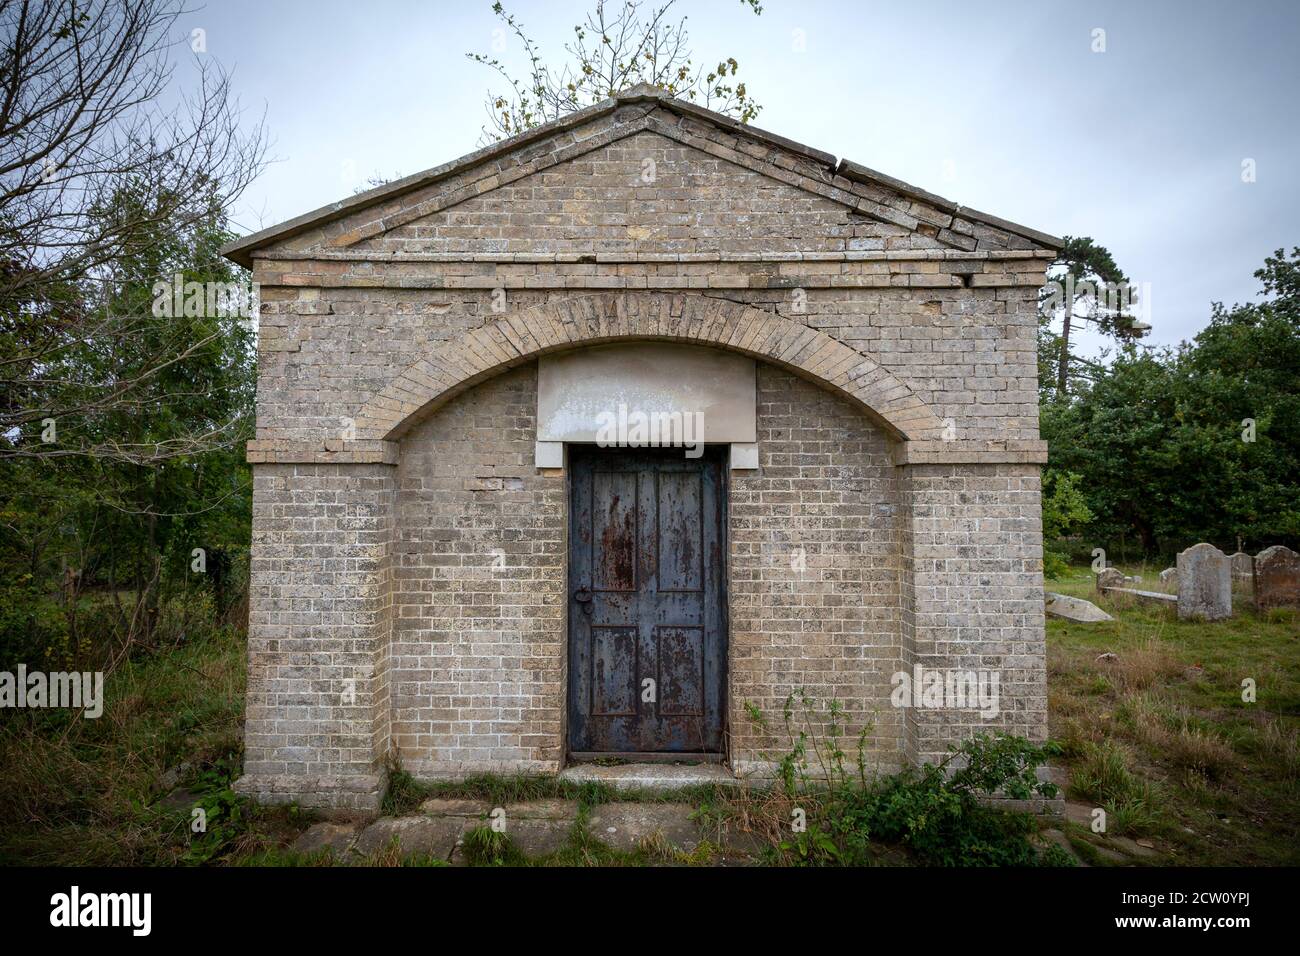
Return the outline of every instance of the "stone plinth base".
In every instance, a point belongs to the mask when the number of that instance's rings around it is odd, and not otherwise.
[[[237,779],[233,786],[234,791],[264,805],[280,805],[295,803],[302,807],[325,810],[372,813],[378,812],[386,785],[385,776],[378,774],[373,775],[308,777],[290,775],[282,776],[256,776],[247,774]]]

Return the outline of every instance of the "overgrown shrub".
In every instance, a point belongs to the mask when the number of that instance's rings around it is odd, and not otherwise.
[[[858,737],[857,771],[846,770],[844,752],[840,744],[841,712],[832,704],[819,714],[816,704],[800,691],[788,698],[783,713],[791,747],[776,761],[784,802],[766,802],[769,812],[784,815],[771,829],[783,834],[774,851],[781,862],[800,865],[871,865],[887,846],[902,846],[928,866],[981,866],[1070,865],[1072,861],[1059,847],[1038,848],[1031,838],[1037,830],[1032,816],[991,806],[988,799],[995,796],[1018,800],[1055,797],[1058,788],[1037,778],[1037,768],[1060,750],[1053,744],[1038,745],[1005,733],[978,736],[954,748],[943,761],[882,778],[869,778],[865,763],[865,729]],[[749,714],[768,735],[772,732],[761,714],[750,706]]]
[[[908,769],[866,789],[850,788],[836,794],[828,808],[836,815],[838,828],[859,837],[859,831],[872,833],[878,841],[904,844],[929,866],[999,866],[1068,865],[1068,861],[1056,846],[1042,852],[1029,840],[1037,828],[1029,814],[1009,812],[986,804],[986,799],[997,794],[1014,799],[1056,796],[1054,784],[1036,781],[1035,770],[1055,749],[1050,746],[1036,746],[1022,738],[1001,734],[977,737],[961,745],[941,764]],[[949,774],[945,767],[956,757],[966,758],[966,765]]]

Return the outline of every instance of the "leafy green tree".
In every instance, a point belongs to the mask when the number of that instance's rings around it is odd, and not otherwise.
[[[1300,541],[1300,294],[1300,250],[1296,248],[1289,259],[1279,249],[1256,274],[1270,299],[1258,304],[1213,307],[1210,323],[1189,343],[1161,351],[1125,347],[1108,368],[1070,403],[1047,402],[1042,409],[1042,430],[1050,449],[1050,467],[1079,475],[1079,487],[1095,517],[1088,530],[1101,542],[1135,536],[1146,553],[1171,552],[1203,539],[1234,549]]]
[[[1238,539],[1259,547],[1300,540],[1300,295],[1300,247],[1287,259],[1280,249],[1255,274],[1274,298],[1261,304],[1236,305],[1229,309],[1216,302],[1209,325],[1195,337],[1195,345],[1181,351],[1174,386],[1175,419],[1169,440],[1169,454],[1184,474],[1169,520],[1178,528],[1202,529],[1205,536],[1234,548]]]
[[[1094,378],[1104,370],[1103,364],[1073,354],[1071,350],[1071,332],[1083,323],[1090,323],[1103,333],[1121,342],[1131,341],[1145,334],[1148,328],[1133,312],[1137,302],[1137,290],[1117,264],[1109,251],[1089,237],[1068,237],[1049,271],[1048,283],[1040,293],[1040,328],[1039,332],[1040,388],[1046,397],[1053,382],[1056,400],[1065,400],[1069,394],[1071,381],[1077,378]]]
[[[144,378],[131,406],[115,405],[107,414],[82,421],[95,431],[84,438],[87,444],[111,442],[133,454],[112,458],[99,468],[103,482],[128,520],[120,522],[118,542],[132,541],[138,551],[133,588],[145,600],[144,627],[150,629],[157,617],[161,580],[184,580],[189,573],[193,548],[202,548],[202,563],[222,568],[228,554],[247,540],[248,474],[242,459],[243,443],[253,436],[254,356],[251,321],[238,309],[252,297],[247,274],[218,256],[218,248],[232,238],[219,203],[212,201],[206,217],[176,228],[163,224],[117,259],[98,306],[110,311],[153,318],[140,324],[138,336],[115,347],[104,370],[109,378]],[[206,294],[201,308],[158,310],[160,275],[189,288],[242,290],[219,308],[209,309]],[[136,206],[157,200],[147,189],[120,191],[104,214],[138,216]],[[156,354],[171,354],[175,359],[143,376]]]
[[[1091,533],[1107,540],[1135,533],[1147,551],[1158,550],[1154,517],[1163,506],[1160,499],[1177,479],[1164,448],[1173,411],[1169,355],[1139,353],[1130,347],[1117,356],[1107,371],[1070,403],[1049,402],[1042,407],[1041,431],[1049,446],[1049,468],[1077,474],[1078,485],[1096,519],[1090,526]]]
[[[153,315],[159,276],[251,290],[246,273],[217,256],[217,249],[231,237],[219,204],[212,204],[205,218],[178,225],[162,222],[116,260],[105,282],[87,286],[81,310],[132,316],[132,335],[106,342],[96,338],[61,343],[55,373],[62,380],[95,383],[134,381],[130,395],[65,420],[49,452],[11,457],[0,471],[0,570],[13,588],[5,593],[15,613],[0,625],[4,652],[31,660],[53,651],[73,656],[90,648],[82,642],[87,595],[99,594],[98,637],[146,638],[154,631],[165,594],[197,586],[213,590],[219,612],[237,587],[230,573],[246,545],[249,528],[249,474],[241,450],[253,430],[254,358],[251,323],[238,310]],[[111,218],[149,216],[138,207],[155,199],[145,185],[117,192],[96,214]],[[201,549],[202,574],[192,571],[195,548]],[[83,454],[82,449],[111,447],[112,454]],[[153,360],[162,353],[172,357],[160,367]]]
[[[1058,472],[1050,468],[1044,470],[1042,496],[1043,508],[1044,574],[1048,577],[1057,577],[1067,570],[1067,556],[1050,548],[1051,544],[1084,528],[1094,517],[1079,486],[1082,479],[1076,473]]]
[[[153,635],[171,594],[228,602],[236,578],[226,571],[238,564],[248,535],[249,483],[241,445],[252,434],[253,356],[248,274],[219,258],[218,247],[231,237],[225,213],[262,166],[265,138],[260,124],[244,125],[226,78],[210,59],[198,63],[199,80],[172,106],[174,30],[185,8],[174,0],[7,3],[0,0],[0,86],[4,91],[0,120],[0,667],[16,661],[108,665]],[[159,284],[167,289],[176,276],[198,289],[233,289],[235,301],[216,306],[201,292],[195,308],[159,309]],[[205,575],[190,572],[193,549],[204,548]]]

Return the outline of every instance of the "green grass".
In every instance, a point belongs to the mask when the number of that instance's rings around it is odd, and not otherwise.
[[[1258,616],[1242,601],[1233,620],[1215,623],[1180,622],[1170,609],[1098,598],[1088,568],[1076,568],[1047,587],[1094,601],[1115,615],[1116,621],[1087,625],[1048,619],[1049,720],[1071,778],[1069,799],[1107,809],[1109,833],[1154,841],[1162,864],[1265,865],[1300,863],[1300,662],[1300,614],[1285,610]],[[60,711],[5,711],[0,720],[0,864],[123,865],[333,865],[328,854],[296,855],[288,847],[316,817],[293,808],[259,808],[236,798],[228,789],[242,762],[241,732],[246,643],[238,630],[213,628],[166,652],[146,653],[121,665],[108,679],[105,716],[92,721]],[[689,802],[709,829],[737,822],[776,841],[790,810],[777,795],[706,786],[668,793],[631,792],[537,776],[477,776],[458,782],[420,784],[396,770],[383,809],[389,816],[414,812],[429,797],[481,799],[495,806],[550,797],[577,801],[580,824],[593,807],[615,800]],[[690,855],[653,841],[630,852],[615,851],[577,825],[561,850],[542,860],[520,861],[506,844],[474,846],[475,863],[575,866],[706,865],[717,860],[718,846],[707,840]],[[181,780],[209,810],[209,832],[198,839],[190,833],[188,807],[168,812],[159,805],[163,772],[185,762],[191,767]],[[407,857],[391,846],[371,855],[362,865],[446,865],[443,860]],[[1087,827],[1070,826],[1066,835],[1085,860],[1106,863]],[[1124,568],[1143,573],[1144,586],[1157,587],[1159,568]],[[1243,702],[1241,684],[1254,679],[1258,699]],[[909,858],[883,847],[888,863],[907,863]],[[1104,652],[1118,655],[1114,662],[1096,660]]]
[[[103,716],[92,721],[62,710],[0,711],[0,864],[61,865],[172,865],[252,852],[281,842],[311,819],[295,808],[257,808],[236,800],[227,787],[240,766],[246,644],[240,631],[224,627],[194,634],[186,644],[123,662],[106,680]],[[159,780],[166,770],[186,762],[191,766],[178,783],[193,790],[208,810],[208,834],[192,839],[189,806],[173,810],[161,807]],[[238,822],[229,818],[237,807]]]
[[[1063,743],[1071,780],[1069,798],[1107,809],[1109,832],[1152,838],[1167,865],[1294,865],[1300,862],[1300,847],[1294,839],[1300,818],[1300,613],[1285,609],[1257,615],[1247,595],[1234,595],[1234,617],[1221,623],[1178,621],[1174,609],[1096,595],[1090,570],[1084,566],[1047,583],[1047,589],[1092,600],[1117,620],[1085,625],[1048,618],[1049,716],[1051,735]],[[1157,567],[1127,566],[1122,571],[1143,575],[1142,589],[1160,590]],[[1254,680],[1256,702],[1244,702],[1242,682]],[[1117,654],[1118,661],[1097,661],[1105,653]]]

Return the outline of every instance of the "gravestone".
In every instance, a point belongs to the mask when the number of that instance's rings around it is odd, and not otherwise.
[[[1160,573],[1160,580],[1163,586],[1171,590],[1176,592],[1178,587],[1178,573],[1176,568],[1167,568]]]
[[[1256,556],[1254,563],[1254,591],[1257,609],[1263,610],[1274,607],[1285,607],[1300,608],[1300,555],[1285,546],[1278,545],[1266,549]]]
[[[1110,587],[1123,587],[1127,583],[1127,579],[1119,569],[1111,567],[1107,567],[1097,574],[1095,586],[1097,591],[1101,592]]]
[[[1053,592],[1045,592],[1045,610],[1048,615],[1078,622],[1087,623],[1113,620],[1113,617],[1091,603],[1083,599],[1071,597]]]
[[[1178,599],[1178,618],[1183,619],[1202,619],[1211,621],[1225,619],[1231,616],[1231,565],[1227,556],[1211,544],[1200,542],[1177,555]]]
[[[1249,590],[1253,587],[1254,560],[1251,555],[1240,551],[1230,556],[1232,582],[1233,586],[1240,589]]]

